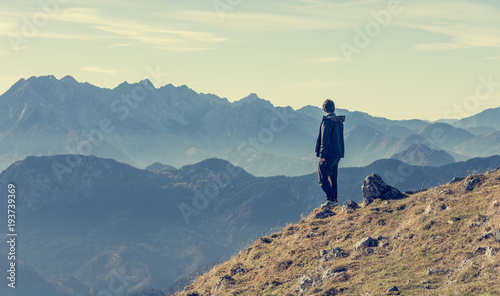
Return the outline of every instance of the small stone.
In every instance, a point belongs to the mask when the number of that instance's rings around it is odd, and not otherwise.
[[[491,257],[495,255],[495,251],[490,245],[486,250],[485,254],[487,257]]]
[[[216,286],[216,290],[219,290],[224,283],[231,284],[233,284],[235,282],[234,278],[233,278],[229,275],[224,275],[219,281],[217,285]]]
[[[481,216],[473,222],[469,227],[472,228],[479,227],[485,224],[488,220],[488,218],[484,216]]]
[[[305,275],[304,275],[298,280],[298,284],[296,290],[296,291],[302,294],[308,288],[312,286],[314,281],[313,280],[312,278]]]
[[[340,267],[333,270],[329,269],[325,270],[325,271],[322,276],[322,280],[324,280],[333,277],[339,276],[347,272],[347,269],[344,267]]]
[[[348,254],[341,249],[337,247],[329,251],[325,250],[320,251],[320,257],[321,257],[323,262],[327,262],[334,259],[339,258],[343,258],[348,256]]]
[[[486,248],[481,247],[477,247],[479,248],[476,248],[475,253],[477,255],[482,255],[486,254]]]
[[[452,184],[460,182],[464,180],[464,178],[459,177],[455,177],[448,183],[451,184]]]
[[[327,208],[324,208],[314,216],[314,219],[324,219],[335,215],[335,213],[331,211],[331,210]]]
[[[397,292],[400,290],[395,286],[391,287],[387,292],[388,293],[393,292]]]
[[[267,244],[268,244],[272,242],[272,239],[271,239],[267,237],[261,237],[260,240],[262,243]]]
[[[370,237],[366,237],[356,243],[354,247],[355,250],[357,251],[362,248],[365,247],[375,247],[378,245],[378,241]]]
[[[482,236],[483,239],[488,239],[493,237],[493,234],[490,232],[486,232],[488,233],[484,233]]]
[[[446,270],[437,269],[433,269],[432,268],[428,269],[428,275],[439,274],[446,273]]]
[[[480,181],[477,177],[472,177],[471,179],[464,181],[463,186],[465,191],[473,191],[476,186]]]
[[[372,203],[373,201],[373,199],[371,198],[364,198],[363,202],[361,203],[361,207],[366,207]]]
[[[342,211],[347,212],[345,211],[351,210],[355,210],[361,207],[355,202],[351,200],[347,200],[349,201],[344,202],[342,209]]]
[[[496,240],[499,242],[500,242],[500,230],[497,230],[495,233]]]
[[[371,254],[375,252],[374,251],[372,248],[367,248],[366,250],[367,254]]]
[[[431,212],[432,208],[430,204],[429,204],[427,208],[425,210],[425,214],[429,214]]]
[[[448,195],[452,193],[453,192],[449,189],[442,189],[439,193],[438,195],[440,196],[443,195]]]

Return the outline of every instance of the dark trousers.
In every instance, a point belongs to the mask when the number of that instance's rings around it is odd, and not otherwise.
[[[319,183],[322,189],[326,193],[327,200],[332,201],[337,201],[338,191],[337,187],[338,165],[341,158],[331,158],[318,164],[318,169]]]

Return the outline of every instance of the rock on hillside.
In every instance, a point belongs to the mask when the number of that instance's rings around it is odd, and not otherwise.
[[[500,169],[482,175],[470,176],[464,180],[411,195],[404,199],[385,201],[378,199],[368,206],[352,211],[342,212],[340,207],[335,208],[332,215],[322,219],[314,218],[321,210],[317,209],[297,224],[288,226],[281,231],[260,239],[226,262],[216,266],[212,270],[198,278],[175,296],[200,295],[355,295],[498,295],[500,291],[500,257]]]

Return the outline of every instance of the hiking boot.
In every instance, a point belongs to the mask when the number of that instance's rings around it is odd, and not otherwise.
[[[328,201],[320,206],[322,207],[320,208],[332,207],[336,207],[338,204],[338,202],[334,201]]]

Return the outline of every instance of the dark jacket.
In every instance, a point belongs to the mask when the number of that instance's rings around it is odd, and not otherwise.
[[[333,113],[323,117],[323,120],[321,124],[316,146],[316,153],[317,157],[324,158],[344,158],[344,146],[343,127],[343,123],[345,120],[345,116],[337,116]]]

